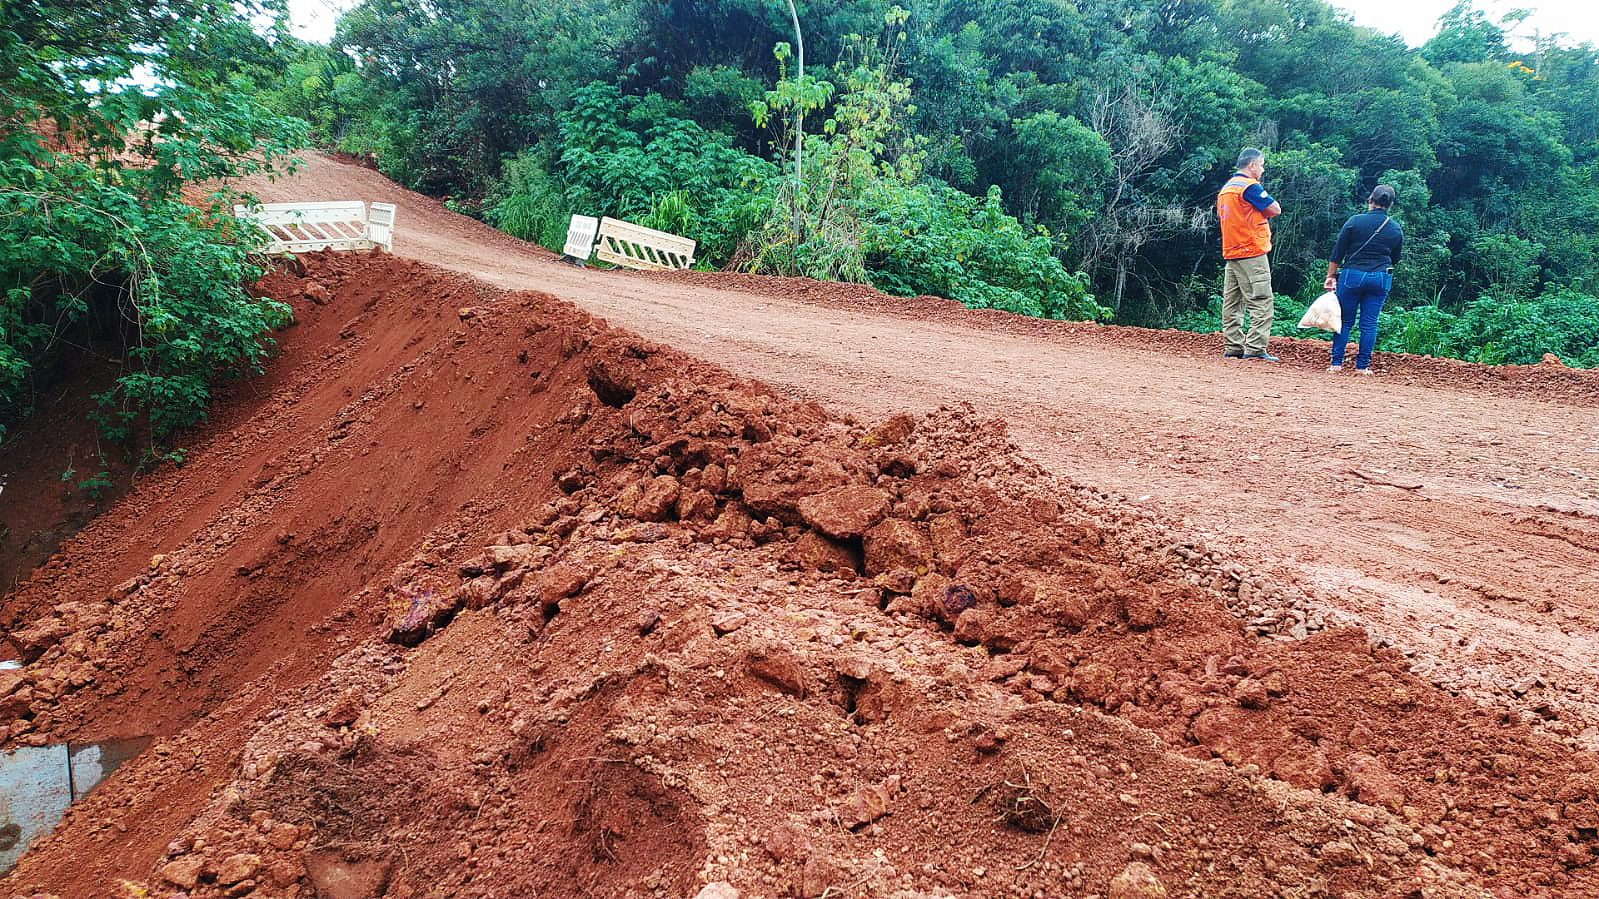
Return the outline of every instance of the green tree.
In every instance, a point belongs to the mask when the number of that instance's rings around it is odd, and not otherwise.
[[[1016,190],[1026,192],[1017,202],[1023,219],[1046,222],[1074,233],[1091,219],[1095,206],[1103,200],[1102,191],[1112,170],[1111,151],[1103,137],[1073,117],[1047,110],[1013,123],[1014,139],[1007,169],[1013,175],[1008,180]]]
[[[697,257],[708,264],[726,264],[747,232],[768,214],[779,175],[775,165],[736,148],[729,136],[712,132],[685,118],[680,107],[655,94],[643,97],[623,96],[617,87],[597,82],[579,90],[561,123],[558,168],[569,210],[587,215],[607,215],[639,221],[657,213],[663,199],[676,194],[687,199],[675,230],[700,242]],[[566,228],[564,219],[545,226]]]
[[[1462,0],[1438,19],[1438,32],[1423,47],[1422,53],[1432,64],[1493,62],[1505,59],[1508,54],[1503,30],[1489,21],[1485,13],[1475,8],[1471,0]]]
[[[262,112],[236,77],[238,65],[273,66],[270,44],[251,26],[260,17],[283,16],[278,2],[241,5],[219,0],[173,0],[158,7],[122,0],[92,4],[36,0],[0,6],[0,333],[0,423],[27,412],[40,383],[84,356],[125,360],[115,387],[104,396],[111,430],[124,434],[143,423],[158,437],[203,415],[211,381],[218,373],[254,370],[270,346],[263,333],[287,319],[287,306],[245,294],[243,284],[257,274],[239,243],[224,190],[203,210],[184,204],[181,191],[190,184],[245,175],[284,158],[304,138],[304,124]]]
[[[570,0],[557,4],[531,0],[418,4],[402,0],[365,0],[339,20],[333,47],[357,55],[368,94],[358,102],[364,112],[342,141],[342,149],[375,156],[381,171],[406,185],[436,194],[480,196],[504,160],[553,133],[577,89],[594,81],[615,82],[635,57],[641,26],[638,4],[590,0]]]
[[[1415,311],[1418,333],[1452,333],[1451,353],[1482,346],[1461,336],[1487,320],[1465,309],[1482,295],[1529,300],[1559,288],[1590,295],[1599,287],[1599,76],[1594,48],[1543,35],[1527,45],[1516,13],[1497,23],[1466,2],[1444,15],[1437,36],[1422,50],[1363,26],[1326,0],[901,0],[808,0],[800,5],[809,70],[769,48],[793,38],[786,4],[764,0],[580,0],[566,4],[461,0],[439,6],[368,0],[340,24],[341,46],[358,55],[354,89],[329,92],[289,64],[311,105],[339,103],[339,115],[303,113],[323,133],[332,121],[345,149],[374,153],[386,173],[470,208],[482,196],[486,216],[509,229],[549,239],[565,210],[590,205],[696,229],[708,261],[893,284],[893,289],[963,290],[966,301],[1020,309],[1049,304],[972,286],[938,259],[948,249],[969,264],[984,241],[945,217],[964,213],[997,229],[995,241],[1044,239],[1067,271],[1081,269],[1123,322],[1161,324],[1207,308],[1221,273],[1211,204],[1239,146],[1259,145],[1269,152],[1268,182],[1287,212],[1277,224],[1279,287],[1294,294],[1314,288],[1337,229],[1379,180],[1397,184],[1407,240],[1392,311]],[[795,184],[791,162],[801,114],[806,131],[804,179]],[[987,269],[968,278],[992,288],[1015,275]],[[897,232],[878,216],[885,207],[918,224]],[[869,59],[855,35],[878,33],[893,20]],[[567,125],[572,114],[595,116],[593,133]],[[615,89],[603,99],[586,93],[596,81]],[[709,147],[703,163],[681,148]]]
[[[804,275],[832,280],[866,281],[860,208],[863,199],[883,181],[909,185],[921,176],[926,143],[907,128],[915,113],[908,82],[894,76],[904,47],[904,11],[896,9],[887,16],[884,37],[869,39],[857,36],[850,42],[849,55],[836,64],[834,74],[839,86],[826,82],[790,87],[781,82],[754,111],[758,123],[796,118],[800,110],[832,101],[820,128],[806,135],[803,176],[798,183],[786,182],[770,217],[750,238],[740,260],[752,270]]]
[[[1223,107],[1237,107],[1239,86],[1210,66],[1193,66],[1183,60],[1110,57],[1102,61],[1099,82],[1089,101],[1085,121],[1109,150],[1109,177],[1103,182],[1098,212],[1076,237],[1084,268],[1093,274],[1111,308],[1120,316],[1129,297],[1136,297],[1145,308],[1152,294],[1180,279],[1181,260],[1191,259],[1209,224],[1208,201],[1194,202],[1195,194],[1203,196],[1219,155],[1212,147],[1190,143],[1193,129],[1214,130]],[[1178,266],[1164,265],[1154,260],[1159,257]]]
[[[256,97],[273,112],[302,119],[310,126],[309,138],[316,146],[335,147],[344,140],[366,93],[354,59],[347,54],[323,45],[305,43],[284,35],[276,45],[276,56],[268,66],[247,67],[243,74]]]
[[[1306,147],[1281,150],[1268,156],[1268,174],[1273,195],[1285,199],[1284,213],[1271,223],[1273,240],[1272,263],[1275,285],[1289,294],[1301,294],[1307,285],[1321,283],[1333,238],[1349,215],[1365,207],[1364,195],[1356,202],[1358,172],[1337,163],[1339,155],[1333,148],[1312,144]]]

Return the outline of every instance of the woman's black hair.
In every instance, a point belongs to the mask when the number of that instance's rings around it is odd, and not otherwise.
[[[1371,192],[1369,201],[1374,205],[1383,209],[1391,209],[1396,198],[1396,191],[1391,185],[1379,184]]]

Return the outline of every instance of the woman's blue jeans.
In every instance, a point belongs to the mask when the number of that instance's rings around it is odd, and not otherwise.
[[[1348,341],[1357,318],[1360,326],[1356,366],[1360,371],[1368,368],[1375,343],[1379,314],[1392,285],[1392,274],[1385,272],[1367,272],[1343,268],[1338,274],[1336,293],[1340,304],[1342,317],[1341,328],[1331,344],[1331,361],[1332,365],[1342,365]]]

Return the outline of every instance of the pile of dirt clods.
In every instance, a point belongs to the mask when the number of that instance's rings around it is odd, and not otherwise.
[[[0,730],[9,745],[149,730],[156,744],[90,795],[0,883],[0,895],[212,897],[1303,897],[1599,897],[1599,762],[1534,731],[1512,711],[1470,705],[1410,675],[1404,656],[1337,622],[1260,639],[1232,610],[1243,595],[1294,592],[1108,495],[1053,479],[1016,453],[1001,422],[979,421],[959,405],[875,423],[848,422],[593,320],[543,294],[500,292],[393,257],[319,254],[259,285],[294,304],[299,321],[266,379],[234,390],[181,469],[161,473],[76,538],[5,606],[25,668],[1,675]]]

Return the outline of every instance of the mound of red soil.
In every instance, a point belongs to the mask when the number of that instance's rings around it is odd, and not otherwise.
[[[294,305],[298,321],[266,378],[236,386],[181,468],[162,470],[82,531],[5,604],[10,642],[29,664],[0,681],[0,732],[9,744],[157,734],[157,744],[88,796],[1,881],[0,893],[217,897],[782,896],[1599,896],[1599,759],[1531,726],[1538,716],[1454,696],[1413,675],[1404,655],[1307,601],[1306,587],[1252,568],[1113,495],[1059,481],[1017,452],[1003,425],[955,404],[921,416],[858,423],[601,323],[545,294],[509,293],[390,255],[325,255],[259,286]]]

